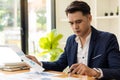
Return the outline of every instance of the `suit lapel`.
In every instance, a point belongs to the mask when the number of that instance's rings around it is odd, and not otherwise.
[[[98,32],[95,28],[92,27],[92,33],[90,42],[88,55],[88,66],[90,66],[90,64],[93,52],[95,45],[96,40]]]
[[[73,61],[73,63],[76,63],[77,61],[77,49],[78,45],[75,41],[74,49],[73,47],[74,54],[73,52],[74,55],[72,56],[74,56]]]
[[[77,62],[77,47],[78,45],[75,41],[73,45],[72,44],[71,52],[70,61],[70,65],[71,65]]]

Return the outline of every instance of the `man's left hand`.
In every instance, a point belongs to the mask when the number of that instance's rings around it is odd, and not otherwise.
[[[84,64],[80,63],[75,63],[77,64],[73,64],[70,68],[70,75],[73,74],[87,75],[90,76],[99,77],[100,73],[99,73],[95,70],[91,68],[90,68]]]

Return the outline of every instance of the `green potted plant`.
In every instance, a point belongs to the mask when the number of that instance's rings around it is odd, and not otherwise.
[[[39,52],[39,56],[44,56],[42,55],[50,54],[50,61],[54,61],[57,60],[60,55],[63,51],[62,48],[59,47],[59,40],[62,39],[63,35],[62,34],[58,34],[54,28],[51,32],[50,32],[45,36],[40,38],[39,41],[39,45],[42,50],[43,50],[40,54]]]

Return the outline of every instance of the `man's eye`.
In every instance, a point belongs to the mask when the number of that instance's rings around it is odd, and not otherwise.
[[[77,23],[81,23],[83,21],[81,20],[77,21],[75,22]]]
[[[70,25],[73,25],[73,23],[70,23]]]

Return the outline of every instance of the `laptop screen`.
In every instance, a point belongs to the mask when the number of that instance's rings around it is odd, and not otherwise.
[[[12,63],[17,62],[21,62],[21,58],[16,54],[16,52],[9,47],[5,46],[0,46],[0,65],[6,63]]]

